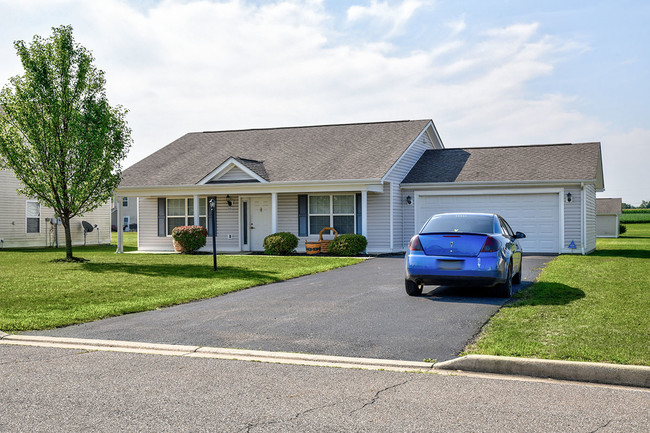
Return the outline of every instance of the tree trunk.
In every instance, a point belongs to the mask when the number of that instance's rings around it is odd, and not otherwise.
[[[62,223],[64,227],[65,232],[66,252],[66,260],[73,260],[72,243],[70,225],[70,219],[68,216],[64,216],[60,219],[62,219]]]

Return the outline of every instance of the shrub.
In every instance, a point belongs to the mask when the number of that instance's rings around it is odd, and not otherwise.
[[[623,234],[626,233],[627,230],[625,225],[623,224],[619,224],[619,234]]]
[[[367,240],[363,235],[353,234],[345,234],[335,238],[329,246],[329,253],[340,256],[354,256],[359,254],[365,250],[367,246]]]
[[[294,234],[287,232],[280,232],[269,235],[265,238],[263,244],[265,250],[265,254],[276,255],[287,255],[293,252],[298,245],[298,238]]]
[[[206,244],[207,230],[201,226],[180,226],[172,229],[172,238],[180,245],[182,253],[190,253],[195,251],[202,247]]]

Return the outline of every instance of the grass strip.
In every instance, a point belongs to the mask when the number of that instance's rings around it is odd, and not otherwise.
[[[650,224],[637,224],[629,227],[626,235],[616,239],[598,239],[596,252],[587,256],[562,255],[558,257],[543,270],[537,283],[515,295],[513,302],[503,307],[486,325],[476,341],[468,346],[464,354],[481,354],[567,360],[604,362],[625,364],[650,365],[650,243]]]

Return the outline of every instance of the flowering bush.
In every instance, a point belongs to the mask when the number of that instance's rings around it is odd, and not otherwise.
[[[265,250],[265,254],[276,255],[288,255],[294,251],[298,244],[298,238],[294,234],[287,232],[280,232],[265,237],[263,245]]]
[[[180,246],[182,253],[190,253],[195,251],[202,247],[206,244],[207,230],[201,226],[180,226],[174,228],[172,231],[172,237],[176,243]]]
[[[356,234],[343,234],[343,235],[336,237],[329,246],[328,251],[331,254],[341,256],[354,256],[364,251],[367,245],[367,240],[364,236]]]

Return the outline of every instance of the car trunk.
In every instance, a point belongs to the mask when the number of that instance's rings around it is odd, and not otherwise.
[[[420,234],[419,237],[422,247],[426,255],[438,256],[461,257],[474,257],[478,255],[486,241],[487,235],[481,234],[470,234],[464,233],[462,234]]]

